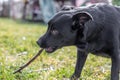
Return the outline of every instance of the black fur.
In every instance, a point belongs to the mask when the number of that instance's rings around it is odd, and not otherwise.
[[[111,73],[111,80],[119,80],[120,61],[120,8],[115,6],[105,4],[99,3],[101,4],[97,4],[87,7],[77,7],[79,8],[73,7],[68,7],[64,8],[59,12],[49,21],[48,25],[48,29],[45,35],[44,35],[36,42],[41,46],[39,47],[45,48],[48,53],[54,52],[57,49],[65,46],[69,46],[73,45],[77,47],[77,60],[74,74],[72,75],[71,80],[77,80],[80,76],[81,72],[87,57],[89,53],[93,53],[91,54],[102,56],[111,58],[112,62]]]

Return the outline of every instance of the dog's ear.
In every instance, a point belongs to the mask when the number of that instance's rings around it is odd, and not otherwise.
[[[73,25],[73,29],[77,29],[81,27],[79,26],[84,26],[85,23],[90,20],[93,20],[93,18],[91,14],[87,12],[79,12],[75,13],[72,17],[73,21],[72,27]]]

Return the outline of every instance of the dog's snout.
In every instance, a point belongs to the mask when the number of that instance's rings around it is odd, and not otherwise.
[[[44,41],[40,39],[41,40],[36,41],[36,43],[42,48],[46,48],[46,44],[45,41]]]
[[[38,41],[35,42],[39,45],[40,45],[40,42]]]

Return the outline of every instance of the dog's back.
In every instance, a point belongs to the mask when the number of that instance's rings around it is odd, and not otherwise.
[[[72,9],[71,10],[71,11],[74,10],[75,13],[82,12],[87,12],[91,14],[93,18],[93,21],[90,21],[85,24],[85,28],[86,26],[88,30],[87,29],[87,34],[86,36],[89,43],[88,45],[89,46],[88,51],[88,52],[92,52],[93,54],[102,56],[109,57],[109,54],[105,54],[110,52],[107,52],[107,51],[106,49],[112,49],[113,45],[115,44],[114,39],[115,41],[114,37],[118,37],[120,42],[120,36],[119,38],[120,32],[120,8],[116,6],[104,4],[105,3],[101,3],[99,4],[95,4],[91,6],[87,7],[79,8],[80,7]],[[107,53],[103,53],[102,54],[102,50],[104,52],[106,52]],[[105,50],[106,50],[106,51],[104,51]]]

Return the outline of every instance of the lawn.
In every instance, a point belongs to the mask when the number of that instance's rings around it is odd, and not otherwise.
[[[39,48],[36,42],[41,35],[46,31],[47,27],[46,25],[38,23],[34,23],[21,21],[13,20],[2,18],[0,18],[0,80],[68,80],[68,79],[72,74],[74,72],[74,68],[76,60],[76,47],[70,46],[72,47],[67,47],[60,49],[55,52],[51,54],[47,54],[45,51],[31,64],[26,68],[25,68],[21,74],[17,73],[18,74],[13,74],[13,71],[17,69],[23,64],[25,63],[33,56],[38,52]],[[108,59],[96,56],[90,54],[88,57],[82,73],[81,78],[80,80],[110,80],[110,68],[111,63],[110,59]]]

